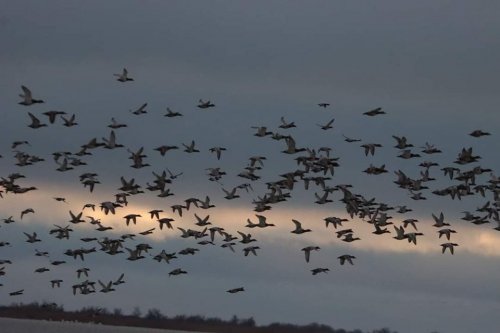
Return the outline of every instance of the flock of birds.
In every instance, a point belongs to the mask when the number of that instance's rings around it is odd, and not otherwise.
[[[175,173],[168,169],[152,173],[154,178],[142,186],[133,179],[120,178],[120,185],[112,200],[85,204],[81,210],[69,210],[69,225],[56,225],[47,232],[58,240],[68,240],[81,223],[93,225],[101,236],[97,238],[96,233],[80,238],[80,243],[88,245],[66,250],[63,254],[83,263],[86,256],[102,253],[113,256],[118,255],[132,261],[150,258],[167,264],[183,256],[196,254],[202,247],[218,245],[235,253],[257,256],[260,248],[252,230],[275,227],[264,214],[275,205],[288,200],[297,188],[314,189],[315,204],[322,205],[333,202],[332,195],[338,193],[346,215],[324,217],[325,227],[334,230],[336,237],[347,244],[361,240],[351,227],[344,226],[355,220],[362,220],[372,227],[375,235],[391,234],[393,239],[414,244],[424,234],[418,230],[418,220],[407,216],[413,210],[405,205],[393,206],[359,194],[351,184],[333,184],[335,171],[340,165],[340,158],[334,156],[332,147],[301,147],[292,135],[296,124],[282,117],[279,129],[289,133],[283,135],[264,126],[251,127],[256,137],[283,142],[283,154],[293,155],[296,165],[273,180],[265,182],[266,191],[252,201],[256,219],[250,218],[233,233],[216,224],[202,212],[216,207],[208,195],[179,200],[168,208],[159,207],[148,212],[149,218],[157,223],[156,227],[149,228],[137,234],[129,233],[118,236],[103,221],[91,214],[100,209],[105,216],[114,215],[123,218],[125,226],[134,225],[147,218],[139,213],[120,215],[120,210],[127,206],[134,196],[151,193],[162,199],[173,196],[171,184],[182,179],[183,172]],[[478,225],[494,222],[499,223],[495,230],[500,231],[500,180],[491,170],[477,165],[481,157],[474,154],[472,148],[462,148],[455,161],[446,166],[425,159],[442,152],[435,145],[428,143],[418,149],[406,137],[393,135],[395,146],[400,152],[398,158],[418,160],[419,174],[411,177],[401,170],[395,170],[395,184],[409,195],[412,200],[426,200],[429,194],[460,200],[464,197],[474,195],[484,198],[484,203],[474,211],[464,211],[463,220]],[[109,134],[101,139],[92,138],[73,152],[54,152],[52,158],[58,172],[75,172],[79,167],[87,165],[85,159],[96,150],[103,149],[109,150],[120,149],[128,152],[132,168],[139,169],[149,167],[144,146],[135,151],[119,143],[119,131],[126,131],[128,125],[111,118]],[[231,188],[224,187],[221,181],[227,174],[221,167],[206,168],[208,180],[220,184],[226,200],[237,200],[242,192],[252,193],[256,184],[260,183],[259,171],[264,168],[266,156],[250,156],[247,164],[237,175],[243,182]],[[42,162],[46,159],[22,150],[31,144],[27,141],[13,141],[11,146],[18,171],[0,177],[1,196],[20,195],[38,190],[35,186],[22,186],[23,174],[21,168]],[[75,271],[76,281],[69,284],[74,294],[109,293],[126,281],[124,272],[110,281],[90,280],[91,268],[83,267]],[[167,229],[178,230],[180,238],[192,239],[197,245],[172,252],[163,249],[153,254],[154,247],[146,242],[132,244],[136,237],[145,237]],[[79,126],[75,114],[69,115],[65,111],[27,112],[31,122],[28,126],[33,129],[48,127],[61,119],[65,127]],[[443,240],[440,251],[454,254],[458,244],[452,240],[456,231],[441,211],[432,214],[438,238]],[[182,149],[187,154],[201,153],[194,140],[181,145],[165,145],[150,148],[164,157],[169,151]],[[85,190],[91,193],[101,184],[98,172],[84,172],[77,177]],[[34,273],[57,272],[56,266],[65,264],[66,260],[52,260],[55,254],[33,248],[35,256],[50,258],[50,266],[35,268]],[[344,136],[345,143],[359,146],[366,156],[374,155],[382,145]],[[27,87],[23,86],[20,105],[29,107],[45,102],[37,99]],[[301,235],[312,231],[306,224],[293,218],[290,222],[290,234]],[[440,173],[452,183],[447,187],[430,190],[428,185]],[[8,241],[0,239],[0,278],[8,273],[9,259],[1,258],[1,247],[12,246]],[[177,219],[195,209],[193,228],[177,226]],[[370,165],[363,172],[374,177],[389,172],[384,165]],[[232,147],[215,146],[207,150],[219,161],[224,159],[224,153]],[[314,252],[319,251],[319,246],[311,245],[301,249],[305,261],[309,263]],[[354,265],[356,257],[350,254],[340,254],[338,258],[340,265]],[[36,232],[24,232],[27,243],[38,244],[43,241]],[[128,84],[134,80],[125,69],[115,77],[122,84]],[[363,113],[367,117],[385,117],[386,112],[381,107]],[[197,108],[217,111],[214,103],[200,99]],[[131,112],[135,117],[147,113],[147,102]],[[59,288],[66,283],[59,277],[50,280],[51,288]],[[332,130],[335,118],[317,126],[324,131]],[[175,268],[167,274],[171,277],[188,273],[183,268]],[[167,108],[166,118],[183,117],[180,113]],[[36,214],[34,208],[25,208],[19,215],[21,220],[28,214]],[[17,221],[13,215],[3,217],[4,227]],[[311,268],[312,275],[329,272],[327,267]],[[491,134],[480,130],[475,130],[469,135],[478,138]],[[25,289],[7,291],[11,296],[22,295]],[[244,287],[227,289],[228,294],[245,291]],[[401,217],[398,221],[388,214],[395,211]],[[330,103],[318,103],[319,108],[330,108]],[[58,197],[53,200],[68,204],[65,197]]]

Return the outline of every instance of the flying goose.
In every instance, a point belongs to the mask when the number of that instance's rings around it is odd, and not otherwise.
[[[295,229],[290,232],[296,234],[301,234],[313,231],[310,229],[306,229],[302,228],[302,224],[298,220],[292,219],[292,221],[295,225]]]
[[[183,150],[188,153],[201,152],[195,148],[195,142],[196,141],[192,140],[190,145],[189,145],[182,143],[182,145],[187,149]]]
[[[382,147],[382,145],[380,144],[375,143],[371,143],[367,144],[364,144],[360,146],[364,148],[365,156],[369,156],[367,155],[370,154],[373,156],[375,152],[375,148],[378,147]]]
[[[449,226],[450,224],[444,222],[444,214],[441,212],[438,218],[436,215],[432,214],[432,216],[435,221],[436,222],[432,225],[435,227],[440,228],[444,226]]]
[[[143,103],[140,107],[133,111],[131,110],[129,110],[130,112],[136,115],[146,114],[148,112],[144,109],[147,107],[148,103]]]
[[[224,196],[225,199],[230,200],[237,198],[241,197],[240,196],[236,194],[236,192],[238,188],[236,187],[234,187],[231,191],[225,190],[227,189],[222,188],[223,192],[227,195]]]
[[[110,128],[115,129],[126,127],[128,126],[126,124],[117,122],[115,118],[113,116],[111,119],[111,124],[107,126]]]
[[[440,239],[444,234],[448,241],[449,239],[450,241],[451,233],[456,233],[456,231],[452,229],[446,228],[448,229],[442,229],[438,230],[439,236]]]
[[[222,151],[224,151],[227,149],[223,147],[213,147],[208,150],[212,153],[215,153],[217,157],[218,160],[220,160],[221,155]]]
[[[169,273],[169,277],[172,276],[174,276],[182,274],[187,274],[187,271],[185,271],[179,268],[175,269],[170,272]]]
[[[296,126],[294,122],[286,122],[284,117],[283,116],[279,119],[281,119],[281,123],[282,123],[279,127],[279,128],[286,129],[297,127]]]
[[[32,114],[33,113],[28,112],[28,114],[31,120],[31,124],[28,125],[28,127],[35,129],[42,128],[40,127],[45,127],[48,125],[41,123],[41,122],[37,117]]]
[[[32,96],[32,92],[26,86],[22,85],[21,87],[23,91],[23,94],[18,95],[22,98],[23,98],[23,101],[19,102],[18,104],[27,106],[38,103],[44,103],[44,101],[39,99],[34,99]]]
[[[251,253],[255,256],[257,256],[256,250],[261,248],[258,246],[251,246],[249,247],[243,248],[244,256],[248,256],[249,253]]]
[[[357,258],[355,256],[347,254],[345,254],[338,257],[338,258],[340,261],[340,265],[344,265],[346,261],[352,265],[354,265],[353,261],[352,260]]]
[[[213,107],[215,107],[215,104],[211,103],[211,101],[210,100],[204,101],[201,99],[199,99],[199,104],[197,106],[198,108],[205,109]]]
[[[166,108],[167,112],[167,113],[163,115],[166,117],[172,118],[173,117],[178,117],[183,116],[180,112],[176,112],[172,111],[169,107]]]
[[[356,142],[360,142],[363,140],[359,139],[356,139],[348,137],[343,134],[341,135],[344,137],[344,141],[348,142],[349,143]]]
[[[120,74],[112,74],[117,77],[117,81],[124,82],[130,81],[134,81],[134,79],[129,77],[128,76],[128,72],[126,68],[123,68],[122,73]]]
[[[323,125],[319,124],[316,125],[319,126],[322,130],[326,130],[334,128],[333,127],[332,125],[335,120],[333,117],[330,121]]]
[[[76,115],[74,114],[69,118],[67,118],[63,116],[61,116],[61,118],[64,122],[63,126],[68,127],[70,127],[78,125],[78,124],[75,120]]]
[[[483,130],[474,130],[473,132],[469,133],[469,135],[474,137],[478,138],[482,136],[487,136],[491,135],[490,133],[482,131]]]
[[[22,289],[12,292],[9,293],[10,296],[15,296],[22,295],[24,291],[24,289]]]
[[[113,285],[113,281],[110,281],[106,284],[105,284],[100,280],[98,280],[98,282],[100,285],[102,289],[99,291],[105,293],[111,292],[116,290],[112,287]]]
[[[125,283],[124,278],[124,273],[122,273],[113,283],[113,285],[119,285]]]
[[[454,252],[454,247],[459,245],[455,243],[444,243],[442,244],[441,245],[442,249],[442,253],[445,253],[446,249],[449,249],[450,252],[453,256]]]
[[[327,268],[316,268],[311,270],[312,274],[312,275],[316,275],[320,273],[326,273],[330,270]]]
[[[369,116],[374,116],[378,115],[385,114],[387,113],[381,110],[383,109],[380,107],[377,108],[363,113],[363,114]]]
[[[239,288],[230,289],[225,292],[227,292],[232,294],[245,291],[244,287],[237,287]]]
[[[63,111],[57,111],[53,110],[55,111],[49,111],[42,113],[45,115],[49,118],[49,123],[52,124],[55,122],[57,116],[60,115],[64,115],[67,113]]]
[[[25,232],[23,232],[26,236],[29,239],[25,240],[30,243],[40,242],[42,240],[37,238],[37,233],[35,232],[34,231],[32,235],[31,235]]]
[[[23,219],[23,216],[29,213],[33,213],[34,214],[35,212],[33,208],[28,208],[24,210],[23,210],[20,215],[20,218]]]
[[[320,247],[316,246],[309,246],[302,249],[300,250],[303,251],[304,251],[305,257],[306,262],[309,262],[310,258],[311,251],[319,251],[320,249]]]

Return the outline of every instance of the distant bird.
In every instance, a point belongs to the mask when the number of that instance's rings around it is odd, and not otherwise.
[[[454,247],[459,245],[455,243],[444,243],[442,244],[441,245],[442,249],[442,253],[445,253],[446,249],[449,249],[450,252],[453,256],[454,252]]]
[[[332,118],[330,121],[323,125],[319,124],[317,124],[322,130],[326,130],[334,128],[333,127],[332,125],[335,120],[335,119]]]
[[[373,156],[377,147],[382,147],[382,145],[380,144],[374,143],[370,143],[368,144],[364,144],[360,146],[364,148],[365,156],[369,156],[367,155],[370,154]]]
[[[22,98],[24,100],[18,103],[19,104],[27,106],[34,104],[40,103],[44,103],[44,101],[39,99],[34,99],[32,96],[32,92],[27,87],[23,85],[21,87],[23,91],[23,94],[18,95]]]
[[[354,265],[353,261],[351,261],[357,257],[347,254],[345,254],[338,257],[339,261],[340,259],[340,264],[343,265],[344,265],[346,261],[352,265]]]
[[[107,126],[110,128],[115,129],[126,127],[128,126],[126,124],[117,122],[115,118],[113,116],[111,119],[111,124]]]
[[[284,117],[283,116],[280,118],[281,122],[281,126],[280,124],[279,128],[286,129],[297,127],[296,126],[294,122],[286,122]]]
[[[363,140],[359,139],[356,139],[348,137],[344,135],[343,134],[344,140],[345,141],[349,143],[355,142],[359,142]]]
[[[34,214],[35,212],[33,208],[28,208],[24,210],[23,210],[20,215],[20,218],[23,219],[24,215],[29,214],[27,213],[31,213]]]
[[[436,215],[432,214],[432,216],[435,221],[434,225],[432,226],[440,228],[444,226],[449,226],[449,224],[444,222],[444,214],[441,212],[438,218]]]
[[[492,135],[490,133],[482,131],[483,130],[474,130],[473,132],[469,133],[469,135],[477,138],[484,136],[487,136]]]
[[[64,122],[63,126],[68,127],[70,127],[78,125],[78,124],[75,120],[76,115],[74,114],[69,118],[67,118],[63,116],[61,116],[61,118]]]
[[[167,112],[164,116],[170,118],[184,116],[179,112],[175,112],[173,111],[168,107],[166,108]]]
[[[215,107],[215,104],[211,103],[211,101],[210,100],[204,101],[201,99],[199,99],[199,102],[197,106],[198,108],[205,109],[213,107]]]
[[[183,274],[187,274],[187,272],[179,268],[177,269],[175,269],[170,272],[169,271],[169,276],[174,276]]]
[[[327,268],[316,268],[311,270],[312,274],[312,275],[316,275],[320,273],[326,273],[330,270]]]
[[[370,116],[374,116],[384,114],[386,114],[386,112],[382,111],[382,107],[381,109],[380,107],[363,113],[365,115]]]
[[[128,70],[125,68],[124,67],[121,74],[112,74],[117,77],[117,81],[124,82],[130,81],[134,81],[134,79],[128,76]]]
[[[24,291],[24,289],[20,289],[22,290],[19,290],[12,292],[9,293],[10,296],[15,296],[22,295]]]
[[[452,229],[440,229],[439,231],[438,229],[439,237],[440,239],[443,235],[448,239],[446,240],[450,240],[450,238],[452,233],[456,233],[456,231]]]
[[[146,114],[148,112],[144,109],[147,107],[148,103],[143,103],[140,107],[133,111],[131,109],[130,112],[136,115]]]
[[[41,240],[37,238],[37,233],[35,232],[34,231],[32,235],[31,233],[31,235],[25,232],[22,232],[26,235],[27,239],[28,237],[27,242],[31,243],[40,242]]]
[[[67,113],[63,111],[48,111],[43,113],[45,115],[49,118],[49,123],[52,124],[55,122],[57,116],[60,115],[64,115]]]
[[[312,251],[319,251],[320,249],[320,247],[316,246],[309,246],[302,249],[300,250],[304,251],[306,263],[310,261],[310,256]]]
[[[226,151],[226,148],[222,147],[213,147],[208,150],[212,153],[215,153],[217,157],[218,160],[220,160],[222,151]]]
[[[331,103],[327,103],[321,102],[323,103],[318,103],[318,106],[321,107],[325,108],[331,105],[329,104]]]
[[[302,228],[302,224],[298,220],[292,219],[292,221],[295,225],[295,229],[290,232],[296,234],[301,234],[309,232],[311,232],[311,229],[306,229]]]
[[[244,287],[237,287],[239,288],[230,289],[225,292],[227,292],[232,294],[245,291]]]
[[[28,125],[28,127],[35,129],[42,128],[40,127],[45,127],[48,125],[41,123],[41,122],[37,117],[32,114],[33,113],[28,112],[28,114],[31,120],[31,124]]]

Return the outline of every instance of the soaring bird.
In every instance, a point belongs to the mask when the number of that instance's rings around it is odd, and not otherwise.
[[[230,289],[225,292],[227,292],[232,294],[245,291],[244,287],[237,287],[239,288]]]
[[[383,109],[380,107],[377,108],[363,113],[363,114],[369,116],[374,116],[378,115],[385,114],[387,113],[381,110]]]
[[[134,79],[128,76],[128,70],[125,68],[124,67],[121,74],[112,74],[117,77],[117,81],[124,82],[130,81],[134,81]]]
[[[23,98],[23,101],[19,102],[18,104],[27,106],[38,103],[44,103],[44,101],[39,99],[34,99],[32,96],[32,92],[27,87],[23,85],[21,87],[23,91],[23,94],[18,95],[22,98]]]
[[[199,99],[199,102],[197,106],[198,108],[205,109],[213,107],[215,107],[215,103],[214,105],[210,100],[204,101],[201,99]]]
[[[311,229],[306,229],[302,228],[302,224],[298,220],[292,219],[292,221],[295,225],[295,229],[290,232],[296,234],[301,234],[309,232],[311,232]]]
[[[306,262],[309,262],[310,260],[311,251],[319,251],[320,249],[320,247],[316,246],[309,246],[302,249],[300,250],[303,251],[304,251],[305,257]]]

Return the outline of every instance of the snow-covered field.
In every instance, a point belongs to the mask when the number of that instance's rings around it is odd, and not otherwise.
[[[114,332],[125,333],[147,333],[151,332],[156,333],[187,333],[184,331],[180,331],[156,329],[116,326],[109,326],[84,323],[62,322],[58,322],[34,320],[18,319],[4,318],[0,318],[0,332],[5,333],[23,333],[27,332],[32,333],[65,333],[69,332],[74,333],[110,333]]]

